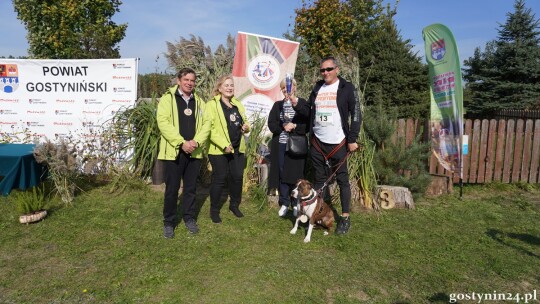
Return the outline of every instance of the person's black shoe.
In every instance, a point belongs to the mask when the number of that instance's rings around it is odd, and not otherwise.
[[[350,225],[350,217],[341,217],[336,230],[336,234],[339,235],[345,234],[349,231]]]
[[[222,223],[222,220],[221,220],[219,212],[211,212],[210,215],[212,222],[217,224]]]
[[[187,228],[190,234],[197,234],[199,231],[199,229],[194,219],[189,219],[185,221],[185,225]]]
[[[174,238],[174,227],[169,225],[165,225],[164,227],[163,234],[165,238],[170,239]]]
[[[239,218],[244,217],[243,213],[239,210],[238,206],[230,206],[229,209],[235,216]]]

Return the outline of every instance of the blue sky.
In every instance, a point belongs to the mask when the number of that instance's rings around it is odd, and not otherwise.
[[[163,54],[166,50],[166,41],[175,43],[181,37],[189,38],[191,33],[200,37],[214,50],[217,45],[224,43],[228,32],[234,36],[239,31],[280,38],[287,30],[291,30],[294,23],[294,9],[301,6],[302,0],[198,0],[194,1],[178,0],[124,0],[120,8],[121,12],[116,14],[113,19],[116,23],[128,23],[126,36],[119,46],[123,58],[140,58],[139,71],[144,74],[156,71],[164,72],[167,66]],[[508,12],[513,12],[514,0],[459,0],[445,1],[423,0],[401,0],[398,5],[397,14],[395,19],[403,39],[410,39],[415,51],[423,56],[422,28],[434,23],[442,23],[451,29],[457,42],[461,60],[469,58],[477,47],[484,47],[487,41],[496,39],[498,26],[505,23]],[[0,35],[2,42],[0,46],[0,56],[19,56],[27,54],[26,30],[17,18],[10,0],[0,0]],[[540,0],[526,0],[526,7],[531,8],[537,19],[540,19]]]

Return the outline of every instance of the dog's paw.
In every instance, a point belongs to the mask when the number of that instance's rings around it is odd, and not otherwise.
[[[307,237],[304,239],[304,243],[309,243],[310,242],[310,238]]]
[[[290,232],[290,234],[294,234],[292,235],[296,234],[297,230],[298,229],[292,229]]]
[[[329,235],[329,232],[325,230],[323,234],[326,236],[327,235]]]

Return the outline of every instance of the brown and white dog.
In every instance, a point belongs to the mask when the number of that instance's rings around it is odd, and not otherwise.
[[[295,189],[291,192],[291,196],[297,199],[299,212],[294,226],[290,233],[292,234],[296,234],[300,220],[305,223],[309,219],[309,225],[307,234],[304,240],[305,243],[310,242],[312,231],[316,224],[325,228],[324,235],[328,235],[333,226],[334,220],[334,215],[333,211],[327,203],[320,197],[312,186],[312,183],[301,178],[297,183]]]

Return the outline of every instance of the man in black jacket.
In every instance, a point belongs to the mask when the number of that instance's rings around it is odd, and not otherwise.
[[[312,91],[308,102],[311,106],[311,130],[313,135],[312,142],[311,155],[315,176],[315,189],[321,189],[329,176],[339,167],[336,172],[336,180],[340,190],[340,198],[342,210],[342,215],[337,225],[336,234],[346,234],[350,227],[349,214],[350,210],[351,194],[346,158],[347,152],[355,152],[358,148],[357,139],[359,134],[362,118],[355,86],[338,76],[339,68],[337,61],[334,57],[325,57],[320,63],[320,70],[323,80],[317,82]]]

